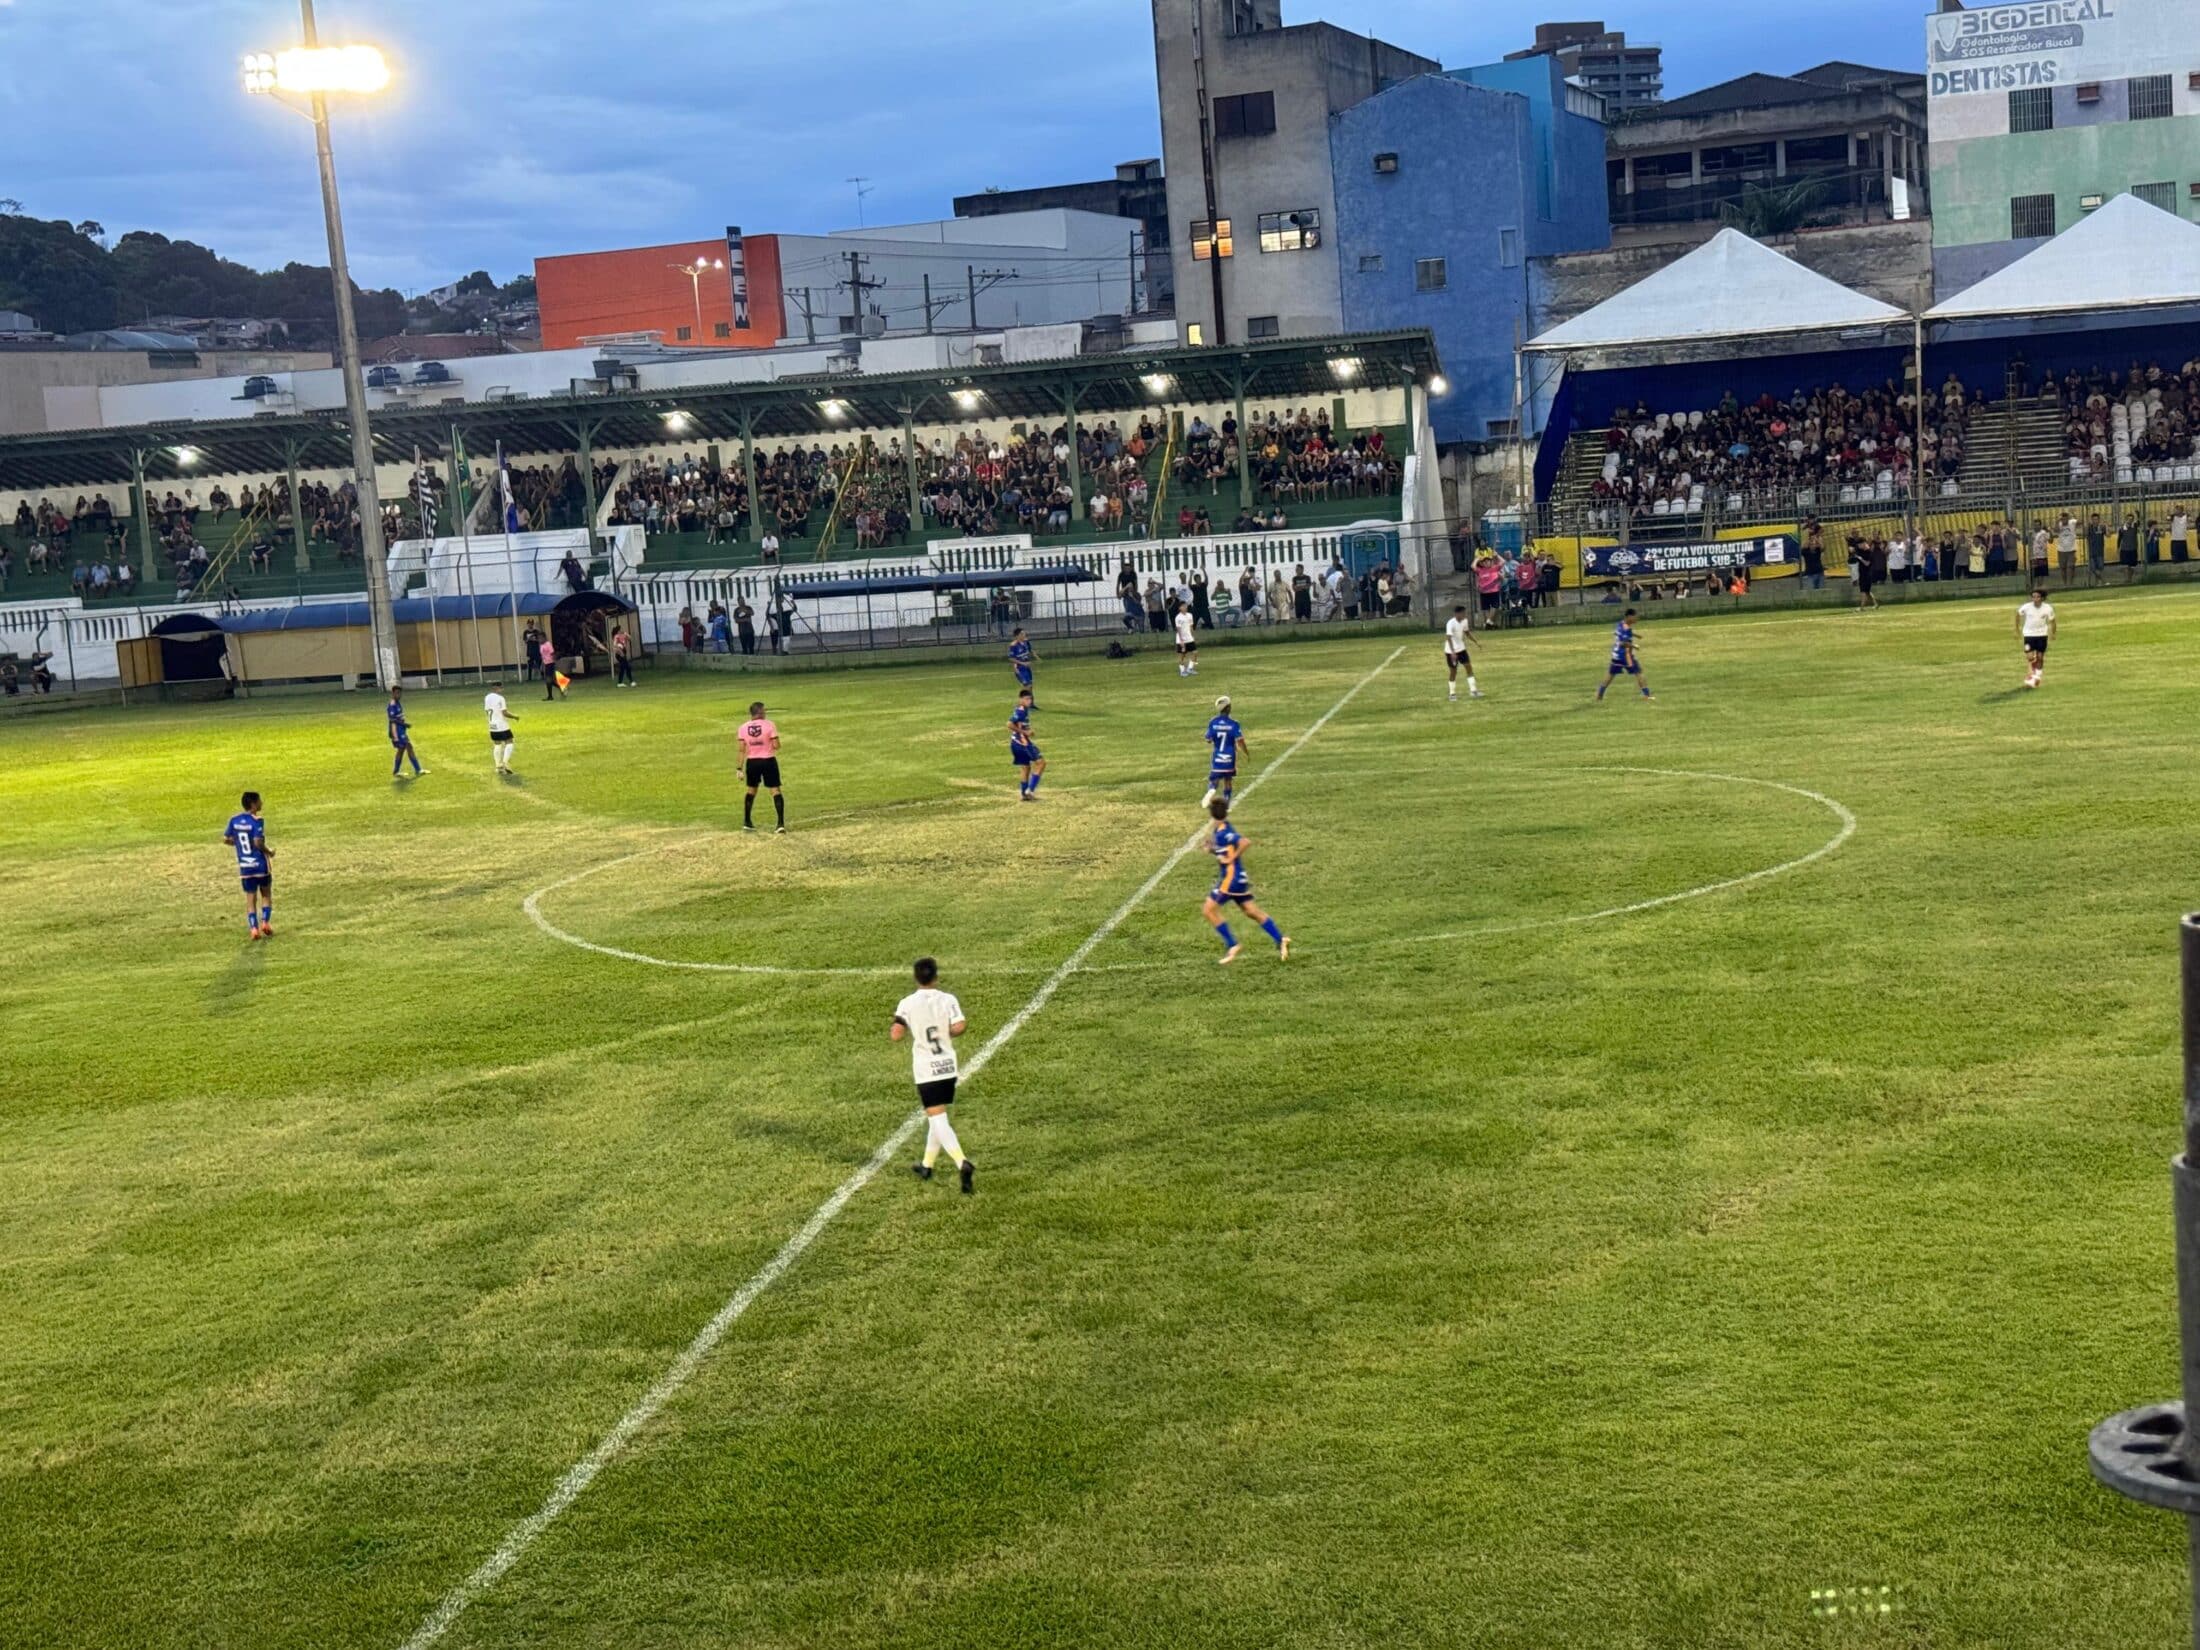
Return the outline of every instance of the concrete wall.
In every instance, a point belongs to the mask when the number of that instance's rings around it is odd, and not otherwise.
[[[1331,171],[1329,117],[1370,97],[1388,83],[1438,71],[1436,62],[1322,23],[1283,28],[1272,0],[1235,8],[1225,0],[1152,0],[1177,318],[1187,342],[1195,325],[1205,342],[1244,342],[1250,317],[1275,317],[1279,336],[1309,336],[1338,331],[1343,324],[1337,241],[1339,211]],[[1194,15],[1202,20],[1209,99],[1266,91],[1274,94],[1276,131],[1265,135],[1218,138],[1213,146],[1217,215],[1232,222],[1236,255],[1220,262],[1226,328],[1216,330],[1210,265],[1193,258],[1190,225],[1207,218],[1194,65]],[[1309,210],[1319,213],[1322,244],[1314,249],[1262,254],[1257,224],[1261,214]],[[1232,9],[1261,25],[1251,32],[1229,33]]]
[[[889,331],[922,331],[926,277],[935,302],[948,300],[934,323],[941,327],[1049,325],[1130,312],[1134,222],[1112,215],[1064,210],[1044,210],[964,220],[948,220],[821,236],[778,235],[778,277],[783,298],[783,343],[805,342],[808,335],[799,294],[806,289],[820,340],[838,337],[836,316],[853,313],[851,295],[838,285],[850,278],[849,253],[861,256],[864,280],[885,283],[868,294],[866,304],[884,309]],[[979,291],[976,319],[970,318],[969,273],[1007,270],[1012,278]]]
[[[2108,200],[2140,183],[2172,183],[2172,210],[2191,221],[2200,205],[2190,194],[2191,183],[2200,182],[2200,112],[2169,119],[2095,124],[1934,145],[1935,261],[1939,298],[1949,298],[2029,251],[2039,241],[2012,242],[2012,197],[2052,193],[2056,201],[2056,229],[2065,231],[2084,217],[2083,199],[2096,195]]]
[[[1513,348],[1530,321],[1530,260],[1541,254],[1601,246],[1609,240],[1601,125],[1559,110],[1544,123],[1551,147],[1539,145],[1531,100],[1445,76],[1424,76],[1391,88],[1333,119],[1332,153],[1339,200],[1344,322],[1352,331],[1426,325],[1435,336],[1450,390],[1430,408],[1438,442],[1485,441],[1514,411]],[[1444,258],[1446,286],[1437,291],[1418,290],[1417,263]],[[1377,173],[1372,157],[1387,152],[1398,156],[1396,172]],[[1548,76],[1549,59],[1529,64]]]
[[[101,422],[99,394],[106,386],[221,381],[240,387],[243,375],[291,371],[299,367],[327,366],[330,356],[315,352],[201,352],[192,368],[155,366],[146,352],[0,349],[0,435],[32,434],[71,428],[97,428]],[[237,416],[243,409],[233,404],[223,416]]]
[[[1767,242],[1802,265],[1858,291],[1914,313],[1932,302],[1931,222],[1914,221],[1813,230]],[[1694,242],[1628,246],[1541,261],[1534,267],[1535,331],[1540,332],[1569,320],[1693,250]]]

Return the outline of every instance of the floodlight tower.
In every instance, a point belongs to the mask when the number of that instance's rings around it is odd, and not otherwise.
[[[311,0],[300,0],[303,45],[274,54],[254,53],[243,59],[244,85],[249,94],[274,95],[294,109],[298,97],[313,124],[333,284],[339,346],[360,522],[359,526],[377,682],[385,690],[398,685],[400,671],[373,447],[331,141],[329,103],[331,96],[367,96],[383,91],[391,77],[382,51],[369,45],[321,46]]]

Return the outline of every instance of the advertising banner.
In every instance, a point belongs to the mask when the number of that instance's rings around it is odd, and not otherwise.
[[[1927,65],[1931,98],[2001,95],[2016,90],[2113,80],[2166,71],[2183,55],[2168,48],[2178,33],[2173,18],[2152,16],[2164,0],[2021,0],[1932,15],[1927,21]],[[2170,0],[2173,11],[2185,0]]]
[[[1579,551],[1582,577],[1655,578],[1692,574],[1738,566],[1786,566],[1800,563],[1800,542],[1792,535],[1772,535],[1756,538],[1673,544],[1643,544],[1605,547],[1585,546]]]

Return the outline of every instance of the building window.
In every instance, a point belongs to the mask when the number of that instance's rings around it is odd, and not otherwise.
[[[1252,340],[1272,339],[1280,336],[1279,317],[1272,315],[1266,316],[1249,316],[1247,322],[1248,338]]]
[[[1192,255],[1196,261],[1206,261],[1213,257],[1228,258],[1234,256],[1234,242],[1231,219],[1223,218],[1216,220],[1194,220],[1191,225]]]
[[[1520,236],[1517,228],[1499,228],[1498,233],[1499,262],[1502,268],[1517,268],[1520,261]]]
[[[1397,152],[1378,152],[1373,157],[1373,166],[1376,173],[1384,175],[1395,174],[1399,169],[1399,158]]]
[[[1372,273],[1381,272],[1384,267],[1384,256],[1380,253],[1363,253],[1358,256],[1357,267],[1359,273]]]
[[[1200,347],[1204,345],[1204,328],[1202,323],[1196,322],[1189,322],[1186,328],[1186,342],[1189,347]]]
[[[2137,184],[2133,186],[2132,193],[2143,202],[2172,213],[2176,211],[2176,185],[2174,181]]]
[[[1214,134],[1217,138],[1246,137],[1270,134],[1276,130],[1273,91],[1264,91],[1216,98],[1212,102]]]
[[[2010,131],[2014,134],[2049,131],[2054,128],[2053,94],[2051,88],[2031,88],[2009,92]]]
[[[2135,121],[2171,118],[2172,112],[2171,76],[2166,75],[2133,78],[2129,87],[2129,119]]]
[[[1447,260],[1441,257],[1417,259],[1415,266],[1415,288],[1417,292],[1431,292],[1444,290],[1448,285]]]
[[[2057,234],[2055,197],[2051,194],[2013,197],[2011,201],[2011,235],[2014,240],[2050,238]]]
[[[690,341],[692,333],[691,326],[681,325],[676,328],[676,341]]]
[[[2089,214],[2097,210],[2105,204],[2105,197],[2099,193],[2082,195],[2079,202],[2081,212]]]
[[[721,339],[731,338],[732,327],[730,322],[719,321],[714,324],[714,336]]]
[[[1307,250],[1317,248],[1321,244],[1318,209],[1302,209],[1297,211],[1259,214],[1257,221],[1259,251],[1263,253]]]

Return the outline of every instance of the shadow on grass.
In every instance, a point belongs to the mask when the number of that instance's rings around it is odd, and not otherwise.
[[[2016,689],[2009,689],[1981,694],[1979,702],[1983,705],[1995,705],[2004,704],[2024,699],[2029,691],[2021,687]]]
[[[209,1013],[216,1016],[234,1015],[247,1007],[255,993],[265,968],[266,944],[257,942],[245,942],[226,969],[210,983],[206,993],[206,1006]]]

